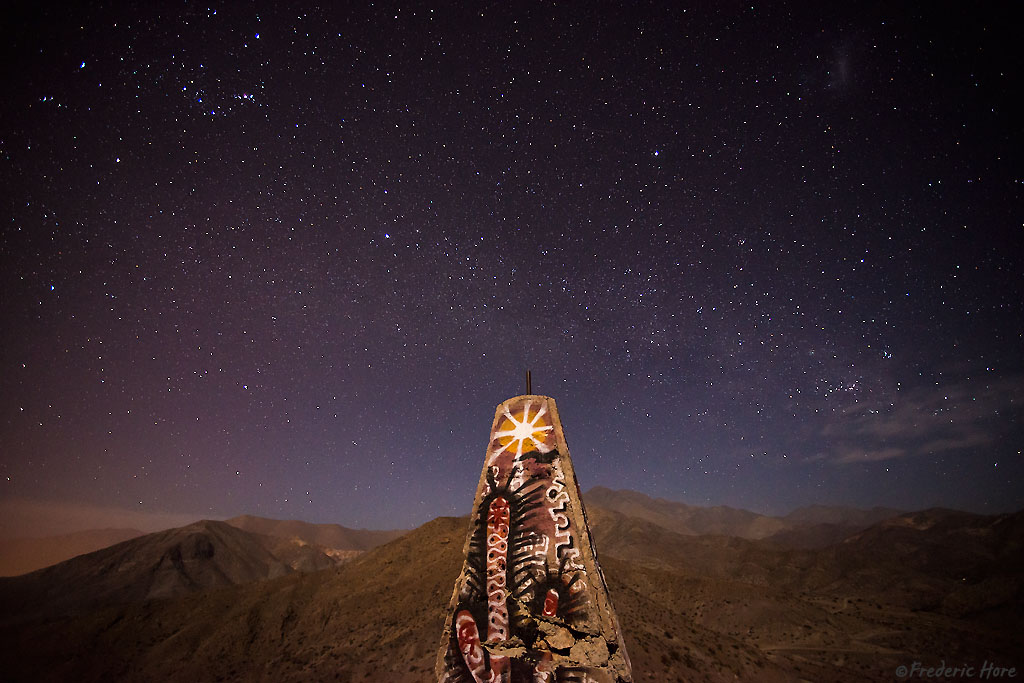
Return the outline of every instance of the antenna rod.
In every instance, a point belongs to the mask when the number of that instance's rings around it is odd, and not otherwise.
[[[526,374],[526,395],[532,395],[532,390],[531,371],[527,369]]]

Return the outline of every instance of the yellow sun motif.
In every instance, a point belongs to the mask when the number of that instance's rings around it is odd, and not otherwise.
[[[543,453],[549,452],[553,448],[547,444],[549,433],[554,429],[548,420],[543,419],[546,413],[546,407],[541,406],[534,416],[530,418],[530,409],[533,402],[527,401],[524,406],[521,420],[517,420],[507,408],[505,412],[505,417],[495,434],[501,447],[495,451],[495,455],[505,450],[510,450],[514,445],[517,458],[524,453],[524,445],[528,440],[533,447],[528,450],[538,450]]]

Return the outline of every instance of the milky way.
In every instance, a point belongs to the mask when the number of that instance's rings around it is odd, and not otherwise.
[[[559,3],[308,7],[260,1],[251,6],[92,4],[71,8],[28,3],[3,22],[4,92],[0,146],[5,215],[0,242],[0,497],[220,517],[244,513],[373,527],[409,527],[439,515],[469,512],[495,404],[525,391],[524,373],[532,369],[534,391],[556,398],[581,485],[627,488],[694,504],[723,504],[777,514],[808,503],[1009,510],[1024,506],[1022,249],[1020,57],[1003,8],[900,3],[819,8],[808,3],[618,5]]]

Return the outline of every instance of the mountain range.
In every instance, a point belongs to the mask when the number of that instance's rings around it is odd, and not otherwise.
[[[786,547],[825,547],[877,522],[900,514],[901,510],[881,507],[864,510],[850,507],[815,505],[799,508],[783,517],[769,516],[726,506],[703,507],[651,497],[634,491],[594,487],[586,495],[586,504],[598,506],[651,522],[656,525],[683,535],[724,535],[747,539],[766,539]]]
[[[325,554],[333,561],[343,561],[403,534],[406,530],[379,531],[348,528],[337,524],[316,524],[294,520],[277,520],[249,515],[242,515],[224,521],[230,526],[260,535],[287,540],[286,544],[276,543],[273,551],[289,562],[300,561],[301,556],[317,564],[316,552],[300,549],[306,546],[313,546],[317,552]],[[0,576],[15,576],[53,565],[68,559],[108,547],[118,542],[142,536],[144,531],[114,528],[82,531],[64,535],[35,538],[0,539]]]
[[[768,539],[784,547],[825,547],[886,518],[899,514],[900,510],[878,507],[866,510],[849,507],[816,505],[799,508],[784,517],[774,517],[725,506],[702,507],[650,497],[636,492],[595,487],[585,495],[588,503],[642,519],[684,535],[716,534],[753,539]],[[103,529],[39,538],[0,539],[0,577],[23,574],[142,535],[142,531],[131,529]],[[335,560],[348,559],[403,534],[405,530],[375,531],[349,528],[336,524],[316,524],[295,520],[277,520],[249,515],[243,515],[226,520],[227,524],[243,530],[267,536],[298,540],[319,547]]]
[[[893,680],[897,666],[920,662],[1014,666],[1024,644],[1024,513],[988,516],[938,509],[896,514],[869,524],[881,512],[822,509],[797,510],[787,527],[731,511],[716,516],[638,494],[603,490],[586,494],[587,516],[638,681],[838,681]],[[347,681],[429,681],[452,586],[462,564],[468,518],[439,518],[393,539],[355,534],[348,543],[364,542],[357,555],[340,562],[315,541],[342,538],[316,535],[300,523],[251,518],[237,525],[210,521],[132,539],[30,574],[0,580],[0,669],[10,681],[114,680]],[[823,547],[778,543],[778,533],[809,533],[820,524],[860,528]],[[702,528],[740,530],[749,537],[698,532]],[[310,548],[301,561],[289,555],[296,548]]]
[[[144,535],[144,531],[128,528],[109,528],[81,531],[62,535],[37,538],[18,538],[0,539],[0,576],[15,576],[59,563],[70,558],[104,548],[119,542]]]

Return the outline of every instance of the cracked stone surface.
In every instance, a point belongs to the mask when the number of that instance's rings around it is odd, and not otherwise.
[[[544,638],[551,648],[559,650],[568,650],[576,643],[576,639],[568,629],[546,621],[542,621],[539,625]]]

